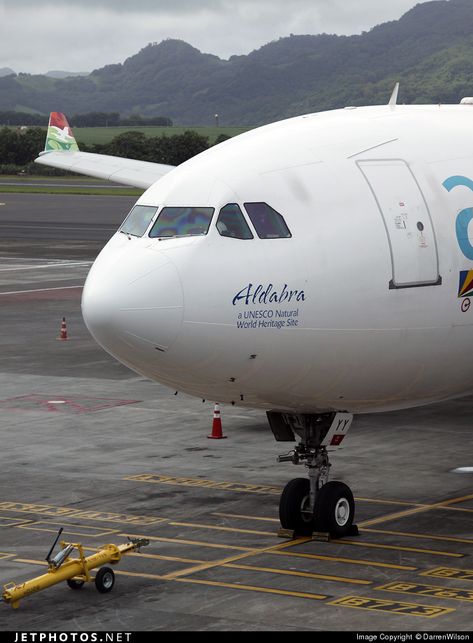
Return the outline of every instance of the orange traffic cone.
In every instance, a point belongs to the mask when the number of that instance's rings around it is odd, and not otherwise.
[[[59,337],[56,338],[59,340],[68,340],[67,331],[66,320],[63,316],[61,326],[60,333]]]
[[[218,403],[215,403],[214,410],[213,422],[212,427],[212,434],[207,437],[213,439],[223,439],[227,437],[223,435],[222,428],[219,405]]]

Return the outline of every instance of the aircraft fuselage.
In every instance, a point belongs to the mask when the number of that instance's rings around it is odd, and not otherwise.
[[[406,408],[473,393],[473,370],[468,347],[472,337],[473,313],[468,294],[473,291],[473,234],[469,237],[468,225],[473,216],[473,107],[457,105],[354,108],[299,117],[254,130],[203,153],[167,174],[141,196],[137,204],[158,208],[142,237],[118,230],[100,254],[88,276],[83,295],[84,321],[99,344],[127,366],[151,379],[196,396],[251,407],[313,414],[328,411],[367,412]],[[163,207],[212,209],[212,218],[206,234],[149,237]],[[260,237],[245,204],[267,204],[282,216],[290,236]],[[253,238],[226,237],[217,226],[220,211],[228,204],[238,204]]]

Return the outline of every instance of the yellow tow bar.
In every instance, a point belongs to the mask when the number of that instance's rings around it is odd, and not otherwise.
[[[98,549],[96,553],[86,557],[81,544],[60,541],[61,550],[54,558],[50,557],[62,531],[62,527],[46,559],[48,563],[48,571],[44,574],[21,584],[9,583],[4,586],[2,597],[3,601],[9,604],[14,608],[18,608],[20,599],[64,581],[73,589],[80,589],[85,583],[94,581],[98,592],[106,593],[112,590],[115,580],[115,575],[111,567],[102,567],[105,563],[116,564],[121,560],[122,556],[135,551],[139,551],[140,547],[148,545],[150,540],[144,538],[136,539],[129,538],[129,542],[120,545],[108,544]],[[88,572],[97,567],[101,567],[94,577]],[[69,558],[75,548],[78,552],[78,558]]]

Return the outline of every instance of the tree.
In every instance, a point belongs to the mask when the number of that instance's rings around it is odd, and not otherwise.
[[[150,160],[157,162],[173,165],[178,165],[209,148],[208,138],[191,131],[187,131],[180,135],[155,137],[150,139],[149,150]]]
[[[18,133],[16,139],[16,158],[15,163],[18,165],[26,165],[32,162],[44,148],[45,140],[45,131],[38,127],[32,127],[34,128],[29,128],[23,133]]]
[[[144,160],[149,160],[149,139],[141,132],[132,131],[128,132],[125,132],[113,138],[113,140],[107,145],[103,146],[104,153],[116,156],[120,156],[128,158]]]
[[[5,127],[0,130],[0,157],[2,164],[16,164],[17,146],[17,142],[18,136],[15,131],[9,128]]]
[[[208,138],[191,131],[187,131],[180,135],[152,137],[146,137],[143,132],[130,131],[118,135],[108,144],[93,147],[96,153],[106,154],[173,165],[178,165],[209,148]]]
[[[24,166],[33,161],[44,147],[45,132],[40,128],[29,128],[25,130],[16,130],[5,127],[0,130],[0,159],[2,164],[13,164],[19,166]]]

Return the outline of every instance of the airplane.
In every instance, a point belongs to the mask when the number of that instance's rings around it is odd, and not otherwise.
[[[338,538],[355,533],[353,493],[345,483],[329,480],[329,452],[339,449],[357,413],[374,413],[416,407],[473,393],[473,372],[468,348],[473,324],[473,180],[473,98],[456,105],[396,105],[397,87],[388,105],[347,108],[295,117],[251,130],[211,148],[177,167],[80,152],[64,115],[52,112],[45,151],[35,160],[39,163],[146,189],[94,262],[83,289],[82,310],[87,329],[102,348],[135,372],[174,389],[204,399],[265,410],[276,441],[291,443],[292,450],[278,459],[306,466],[309,475],[289,481],[282,493],[278,510],[282,527],[304,536],[320,530]]]

